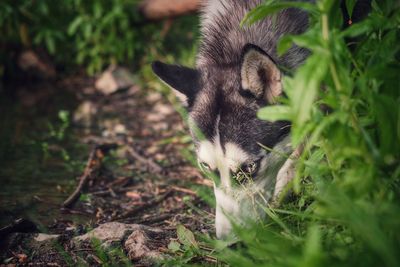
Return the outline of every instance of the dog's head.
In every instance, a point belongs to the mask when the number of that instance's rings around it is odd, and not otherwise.
[[[153,71],[167,84],[174,89],[176,93],[188,110],[190,130],[195,144],[198,161],[203,171],[214,177],[214,190],[217,204],[216,225],[217,237],[225,237],[231,230],[231,220],[236,219],[240,222],[248,218],[253,218],[261,213],[257,206],[257,202],[269,199],[273,189],[277,172],[285,159],[282,155],[289,152],[290,148],[287,144],[287,137],[290,127],[289,122],[268,122],[257,118],[257,112],[261,107],[273,104],[278,96],[282,94],[281,73],[274,61],[270,56],[257,46],[248,43],[243,49],[240,62],[223,65],[207,65],[195,69],[174,65],[169,65],[159,62],[153,63]],[[279,149],[280,153],[270,152],[264,148]]]

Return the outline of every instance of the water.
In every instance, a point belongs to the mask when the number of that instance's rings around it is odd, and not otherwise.
[[[87,148],[78,141],[79,130],[73,130],[70,124],[70,111],[78,104],[74,95],[54,86],[51,82],[28,87],[20,88],[8,87],[0,92],[0,228],[19,217],[30,219],[39,225],[45,226],[60,218],[65,219],[71,217],[60,212],[61,203],[66,199],[76,184],[76,178],[80,173],[87,156]]]

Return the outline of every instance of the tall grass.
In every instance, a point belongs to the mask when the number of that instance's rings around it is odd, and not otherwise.
[[[243,24],[254,22],[283,8],[298,7],[310,11],[310,30],[299,36],[284,36],[278,46],[278,50],[281,55],[293,44],[309,49],[311,54],[304,64],[292,75],[284,77],[284,90],[287,97],[282,98],[279,105],[266,107],[259,111],[259,117],[266,120],[290,120],[292,124],[291,140],[294,145],[305,144],[305,150],[298,162],[296,176],[292,185],[293,192],[297,195],[296,200],[282,205],[278,208],[265,207],[268,220],[261,225],[256,225],[245,230],[237,229],[237,234],[242,241],[235,249],[226,248],[220,251],[218,258],[233,266],[400,266],[400,79],[400,10],[397,1],[373,1],[371,14],[364,20],[343,30],[343,21],[339,6],[340,1],[320,0],[314,5],[292,2],[269,1],[250,12]],[[348,3],[349,15],[353,6]]]

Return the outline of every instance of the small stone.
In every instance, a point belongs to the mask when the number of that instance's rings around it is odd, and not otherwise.
[[[74,231],[78,228],[75,226],[69,226],[65,228],[65,231]]]
[[[125,125],[122,124],[118,124],[114,126],[114,132],[117,134],[124,134],[126,133],[126,129]]]
[[[159,250],[160,247],[166,247],[165,241],[166,239],[164,233],[160,230],[155,228],[145,227],[141,227],[141,228],[134,230],[129,236],[125,242],[124,247],[128,254],[129,259],[135,261],[141,260],[142,261],[151,261],[162,258],[162,254]]]
[[[117,118],[111,118],[107,119],[104,119],[99,122],[101,128],[103,128],[102,135],[104,137],[114,137],[117,135],[119,135],[126,134],[127,130],[125,125],[121,123],[119,119]]]
[[[90,240],[95,239],[101,243],[103,247],[109,247],[115,243],[120,244],[132,231],[138,227],[138,225],[132,224],[127,224],[116,222],[111,222],[102,224],[96,228],[89,232],[83,235],[74,238],[75,243],[78,244],[82,242],[90,242]]]
[[[37,53],[32,50],[28,50],[21,53],[18,58],[18,66],[24,71],[29,72],[34,76],[36,76],[40,78],[54,78],[56,75],[56,71],[54,67],[49,61],[44,59],[44,58],[39,56]]]
[[[162,96],[159,92],[153,91],[151,92],[150,92],[146,95],[146,99],[144,99],[148,102],[152,103],[156,102],[161,101],[163,97]]]
[[[171,105],[165,104],[161,102],[159,102],[154,106],[153,111],[158,114],[161,114],[161,116],[165,117],[174,113],[175,111]]]
[[[91,95],[95,93],[96,89],[94,87],[90,86],[86,87],[82,89],[82,93],[86,95]]]
[[[20,263],[25,263],[27,261],[28,257],[26,254],[18,254],[15,256],[17,256],[19,264]]]
[[[146,149],[146,154],[151,155],[152,155],[158,152],[159,150],[159,146],[156,144],[154,144],[152,145]]]
[[[75,245],[79,247],[82,243],[91,243],[91,240],[94,239],[100,242],[101,246],[105,249],[109,248],[113,245],[122,245],[131,260],[143,262],[151,262],[155,259],[160,259],[162,256],[160,248],[165,248],[167,244],[166,234],[160,229],[138,224],[127,224],[116,222],[109,222],[101,225],[86,234],[72,238]]]
[[[94,117],[97,112],[97,109],[93,102],[89,101],[83,101],[78,107],[74,113],[73,118],[74,123],[87,127],[91,126],[94,120]]]
[[[109,95],[121,89],[129,88],[134,85],[134,81],[133,76],[126,68],[111,66],[96,80],[95,84],[95,88],[104,94]]]
[[[140,193],[133,191],[129,191],[124,194],[129,198],[133,199],[134,200],[140,200],[141,198],[141,197]]]
[[[165,154],[163,153],[158,153],[156,154],[155,154],[153,158],[157,161],[162,161],[166,159],[167,158]]]
[[[37,234],[34,238],[34,240],[37,242],[50,241],[54,241],[58,240],[59,236],[60,235],[53,235],[41,233]]]

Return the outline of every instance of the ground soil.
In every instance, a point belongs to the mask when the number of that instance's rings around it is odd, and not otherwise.
[[[211,184],[190,162],[191,144],[181,117],[161,93],[135,85],[118,91],[110,95],[103,95],[94,88],[94,79],[78,75],[58,79],[54,81],[42,81],[42,88],[59,88],[48,92],[37,91],[24,100],[30,106],[42,104],[51,99],[52,95],[59,94],[60,88],[73,94],[77,101],[71,113],[71,129],[78,137],[79,142],[86,144],[88,149],[83,157],[87,159],[94,148],[97,162],[89,162],[89,168],[96,167],[84,186],[80,197],[65,209],[60,202],[55,204],[54,209],[61,209],[62,214],[82,214],[87,220],[83,223],[68,219],[62,215],[52,219],[52,223],[48,225],[45,231],[50,234],[59,234],[61,237],[56,248],[50,254],[38,256],[39,252],[20,243],[13,243],[12,247],[3,248],[2,261],[9,264],[62,266],[66,264],[65,253],[70,256],[71,263],[78,263],[78,252],[69,242],[72,237],[86,232],[101,224],[113,221],[146,225],[162,229],[166,234],[166,238],[173,240],[176,236],[176,225],[182,224],[192,231],[213,235],[213,210],[207,205],[199,192],[211,192]],[[98,258],[95,252],[88,248],[84,252],[86,257]],[[162,250],[166,251],[165,245],[171,240],[164,243]],[[77,187],[81,176],[74,183]],[[69,195],[75,188],[68,188]]]

